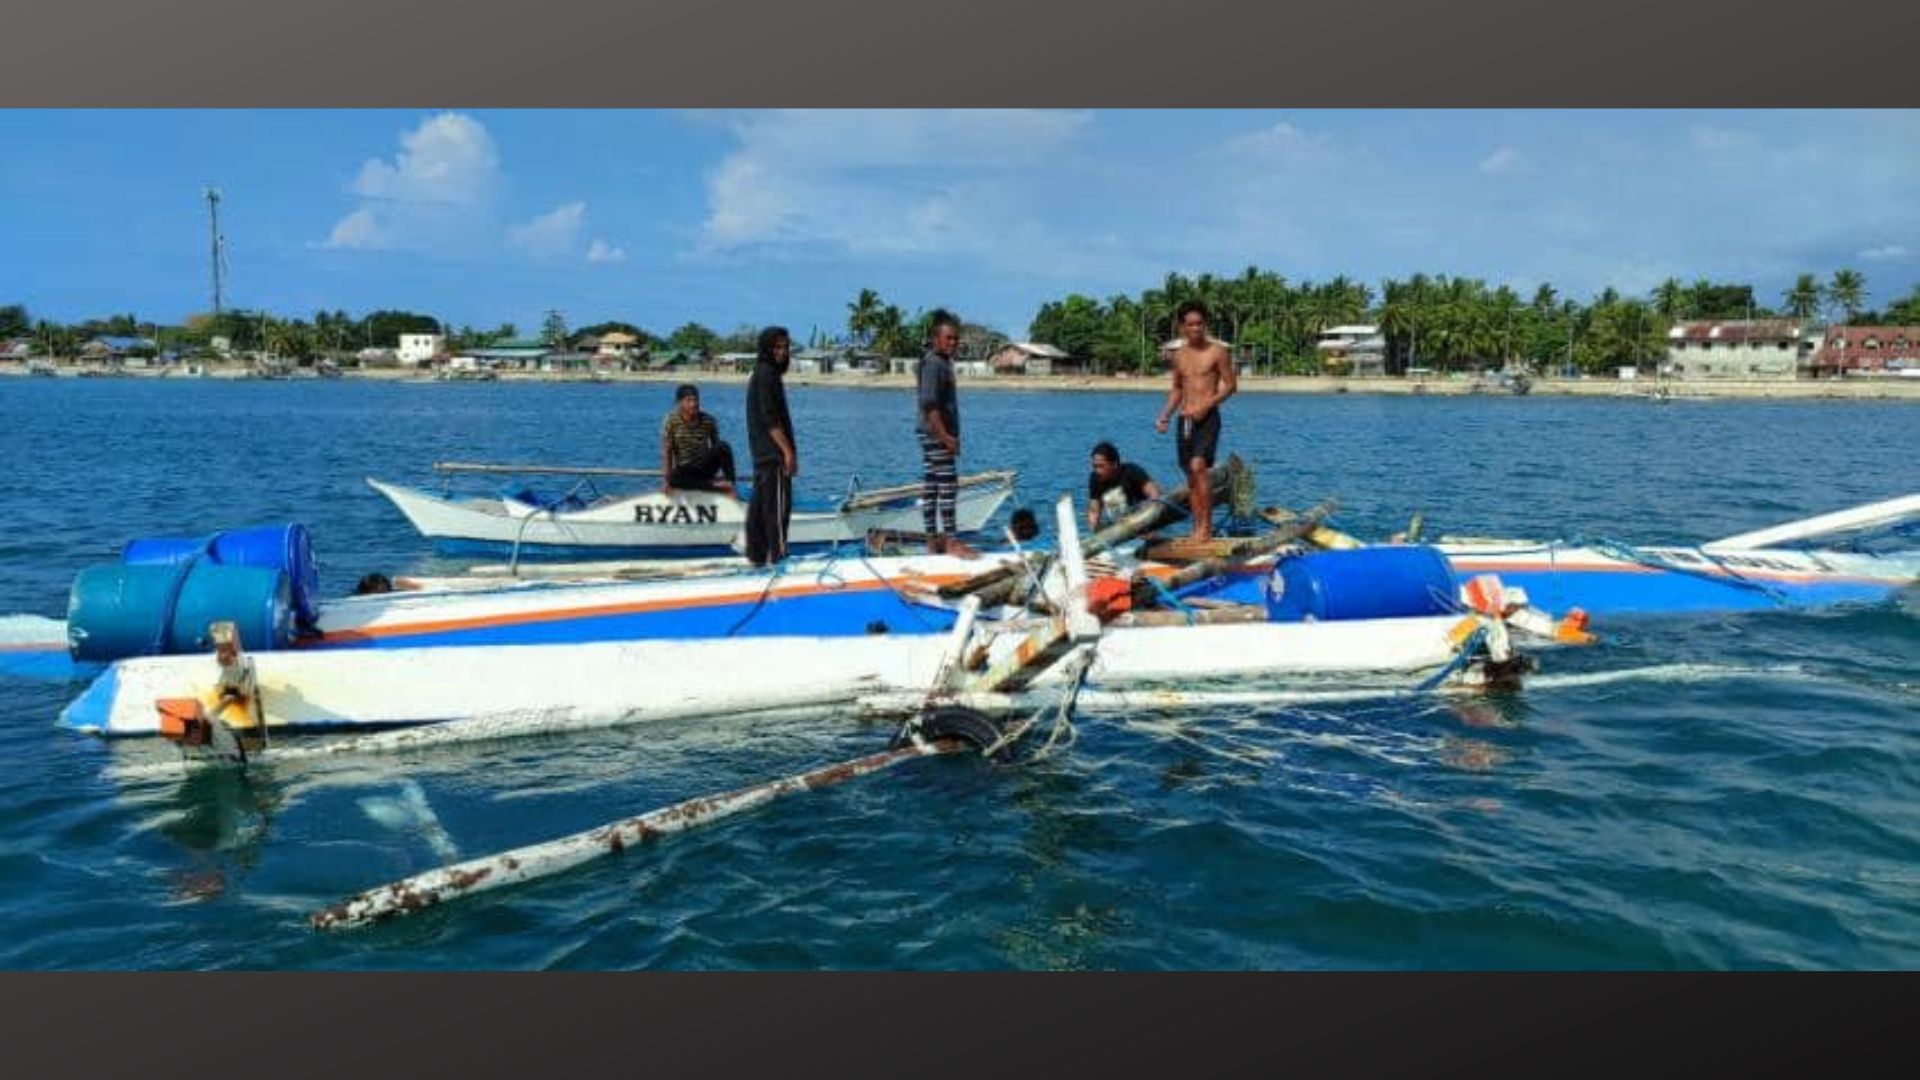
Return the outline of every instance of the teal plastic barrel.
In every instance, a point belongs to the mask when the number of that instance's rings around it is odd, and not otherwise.
[[[1320,552],[1282,560],[1269,580],[1267,601],[1270,620],[1284,622],[1414,617],[1458,611],[1456,580],[1449,560],[1436,548],[1424,545],[1373,547]]]
[[[199,652],[213,648],[208,628],[216,621],[235,622],[243,648],[258,652],[288,647],[295,637],[295,606],[289,574],[277,568],[224,565],[202,561],[194,566],[181,590],[170,621],[166,651],[170,653]]]
[[[77,575],[70,593],[68,612],[68,649],[76,660],[106,662],[134,656],[203,651],[211,646],[207,628],[215,621],[235,622],[243,647],[258,651],[287,647],[294,638],[294,617],[289,578],[279,569],[224,566],[205,558],[179,564],[107,564],[86,568]]]
[[[85,568],[75,577],[70,593],[67,621],[69,651],[75,660],[108,662],[125,657],[157,654],[165,649],[166,626],[164,619],[192,565],[140,564],[104,564]]]

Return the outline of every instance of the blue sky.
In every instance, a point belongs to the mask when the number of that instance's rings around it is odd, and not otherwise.
[[[1344,274],[1370,283],[1418,271],[1474,276],[1528,290],[1543,281],[1583,298],[1607,286],[1642,294],[1665,276],[1750,281],[1772,302],[1797,273],[1860,269],[1876,307],[1920,284],[1920,112],[1464,111],[417,111],[0,111],[0,303],[25,302],[35,316],[71,321],[120,311],[173,323],[210,306],[205,185],[220,187],[229,255],[228,304],[308,317],[316,309],[407,308],[482,327],[510,321],[529,331],[554,307],[574,326],[622,318],[661,334],[690,319],[724,331],[746,323],[843,329],[847,302],[865,286],[909,311],[943,305],[1020,337],[1039,303],[1071,293],[1139,293],[1169,272],[1233,274],[1253,263],[1297,281]]]

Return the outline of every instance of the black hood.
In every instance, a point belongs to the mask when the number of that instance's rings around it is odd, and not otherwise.
[[[773,346],[781,338],[787,338],[791,342],[790,336],[784,328],[771,325],[760,332],[757,342],[757,363],[773,367],[778,372],[784,374],[790,361],[790,351],[788,362],[778,362],[773,355]]]

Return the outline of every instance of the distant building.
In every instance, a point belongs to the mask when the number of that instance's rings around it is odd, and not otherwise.
[[[82,355],[119,361],[133,354],[151,355],[158,351],[154,340],[140,337],[116,336],[97,336],[82,347]]]
[[[1920,378],[1920,326],[1831,326],[1825,330],[1811,356],[1809,366],[1810,373],[1818,377],[1902,375]]]
[[[414,366],[431,361],[445,352],[446,339],[442,334],[400,334],[395,355],[403,366]]]
[[[1011,342],[991,355],[986,362],[994,374],[1046,376],[1056,373],[1056,368],[1063,369],[1071,364],[1071,357],[1064,351],[1048,344],[1030,342]]]
[[[1314,345],[1322,373],[1370,377],[1384,376],[1386,372],[1386,339],[1377,325],[1352,324],[1332,327],[1322,331]]]
[[[635,335],[619,331],[613,331],[599,337],[590,348],[584,341],[581,348],[590,350],[597,356],[613,359],[625,360],[634,356],[643,351],[641,339]]]
[[[484,367],[499,369],[532,370],[551,370],[546,363],[555,351],[539,340],[528,338],[508,338],[491,343],[487,346],[467,350],[466,355],[471,356]]]
[[[1696,321],[1676,323],[1668,332],[1668,348],[1665,371],[1682,380],[1732,379],[1749,380],[1793,380],[1810,360],[1815,336],[1803,333],[1799,324],[1791,319]]]
[[[791,363],[792,370],[798,373],[815,374],[829,374],[834,371],[840,359],[840,354],[835,350],[820,348],[807,348],[792,354]]]

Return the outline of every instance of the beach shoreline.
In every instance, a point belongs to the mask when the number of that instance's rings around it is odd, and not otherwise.
[[[1569,397],[1770,400],[1895,400],[1920,402],[1920,379],[1875,378],[1775,381],[1715,380],[1711,381],[1588,379],[1534,379],[1528,397]],[[1416,379],[1297,376],[1243,376],[1239,381],[1240,392],[1320,395],[1451,396],[1512,396],[1470,375]],[[1111,391],[1165,394],[1169,386],[1164,376],[1045,376],[999,375],[961,379],[966,391]],[[745,385],[748,372],[675,370],[660,372],[612,372],[597,376],[538,372],[502,372],[495,381],[506,383],[658,384]],[[897,374],[820,374],[789,372],[788,386],[905,391],[916,385],[912,376]],[[458,382],[410,368],[367,368],[342,371],[340,378],[393,382]],[[252,378],[245,367],[210,366],[203,377],[223,380]],[[128,369],[111,377],[159,379],[183,378],[161,369]],[[58,369],[58,378],[108,376],[104,370],[83,365]],[[29,375],[24,365],[0,364],[0,377]],[[290,381],[318,379],[311,372],[300,371]]]

